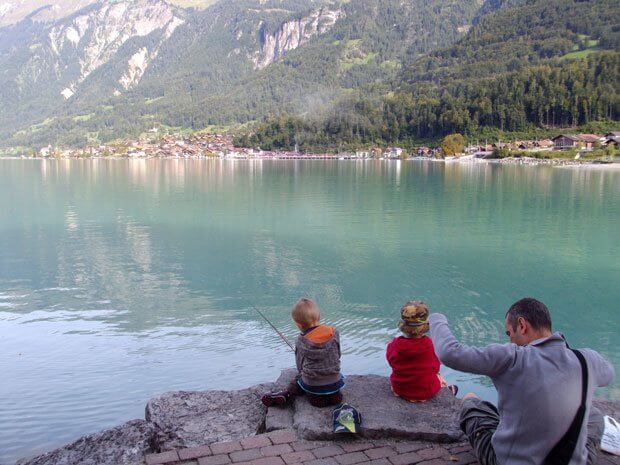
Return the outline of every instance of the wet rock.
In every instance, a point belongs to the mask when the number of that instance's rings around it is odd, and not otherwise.
[[[155,430],[153,448],[159,452],[180,448],[198,446],[214,442],[238,439],[257,434],[264,430],[266,411],[260,400],[261,395],[265,392],[273,389],[273,384],[265,384],[238,391],[172,392],[164,394],[149,401],[146,407],[146,420],[153,423]]]
[[[29,460],[24,459],[17,462],[17,465],[133,465],[142,464],[145,454],[152,452],[150,444],[154,433],[154,427],[143,420],[132,420],[120,426],[83,437],[68,445]]]
[[[392,394],[388,377],[373,375],[347,376],[346,387],[343,391],[344,401],[355,407],[361,413],[363,422],[361,436],[371,438],[402,438],[424,440],[439,442],[452,442],[460,440],[463,436],[458,424],[460,402],[445,388],[434,398],[422,403],[411,403]],[[303,439],[330,439],[336,436],[332,431],[332,408],[313,408],[303,396],[295,400],[294,427]]]

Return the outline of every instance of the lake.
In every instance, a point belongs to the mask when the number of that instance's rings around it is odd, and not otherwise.
[[[344,374],[389,373],[384,355],[385,345],[394,334],[401,304],[410,299],[424,299],[433,311],[446,313],[457,336],[469,345],[504,341],[504,314],[512,302],[528,294],[544,301],[553,313],[554,329],[561,330],[573,346],[595,348],[620,368],[618,303],[620,299],[620,170],[506,166],[491,164],[447,164],[416,161],[52,160],[0,160],[0,463],[46,451],[86,434],[142,416],[148,398],[170,390],[234,389],[276,379],[281,369],[294,364],[289,350],[253,308],[260,308],[291,340],[297,335],[290,318],[290,307],[302,295],[318,300],[325,320],[341,330]],[[487,379],[443,369],[445,376],[466,392],[471,389],[494,401],[496,395]],[[600,395],[620,400],[619,387],[603,389]]]

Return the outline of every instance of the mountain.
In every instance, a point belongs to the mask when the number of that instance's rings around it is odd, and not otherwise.
[[[155,125],[197,129],[213,124],[232,124],[258,120],[283,111],[293,112],[330,102],[350,91],[367,86],[385,86],[399,74],[402,63],[455,42],[467,30],[479,7],[478,0],[253,0],[223,1],[201,10],[180,8],[160,0],[97,1],[63,18],[45,22],[28,18],[0,29],[0,145],[36,146],[51,143],[77,145],[137,134]]]
[[[476,134],[489,130],[525,131],[535,127],[585,123],[618,119],[618,52],[620,37],[617,21],[620,6],[616,0],[277,0],[230,0],[209,5],[211,0],[178,0],[174,4],[159,0],[100,0],[58,19],[28,18],[0,29],[0,146],[38,147],[49,144],[82,146],[140,134],[155,126],[167,130],[196,130],[215,125],[246,125],[247,131],[239,141],[269,147],[336,147],[340,144],[392,143],[439,137],[450,132]]]
[[[414,140],[432,139],[455,132],[472,136],[495,135],[500,131],[532,131],[539,128],[576,126],[601,121],[617,121],[620,117],[620,39],[617,19],[620,12],[620,4],[613,0],[576,1],[572,0],[490,0],[481,6],[467,35],[451,45],[411,59],[405,63],[391,90],[382,94],[356,93],[340,100],[337,104],[311,115],[300,113],[274,117],[237,140],[239,144],[259,145],[264,148],[289,148],[297,143],[302,149],[333,148],[345,144],[405,144]]]
[[[47,4],[37,0],[6,0],[0,2],[0,26],[14,24],[24,19],[28,18],[34,21],[44,22],[53,21],[62,18],[71,14],[92,3],[95,0],[57,0],[56,2]]]
[[[98,98],[105,92],[112,94],[128,89],[137,84],[151,61],[156,58],[162,46],[172,35],[178,27],[186,22],[183,12],[161,1],[138,0],[134,2],[113,2],[91,5],[64,19],[50,23],[37,22],[27,19],[17,24],[0,29],[0,68],[2,72],[0,94],[1,101],[0,118],[3,128],[10,130],[20,123],[41,123],[40,118],[46,118],[71,107],[77,93],[87,94],[93,90],[92,83],[106,82],[106,89],[96,90],[94,95]]]
[[[128,89],[139,82],[150,61],[156,57],[162,44],[171,37],[177,27],[185,22],[184,17],[166,3],[159,1],[140,1],[130,5],[125,2],[106,4],[98,8],[92,6],[69,18],[48,27],[32,24],[32,40],[23,40],[17,32],[21,32],[19,26],[4,29],[1,52],[6,52],[7,59],[3,64],[8,65],[4,75],[9,76],[13,85],[5,88],[5,92],[22,99],[26,96],[47,94],[70,99],[86,80],[101,67],[124,56],[131,50],[126,66],[116,81],[119,88]],[[12,58],[25,60],[12,67]],[[148,36],[148,42],[136,43]],[[131,41],[135,42],[131,48],[126,44]]]
[[[39,22],[52,22],[69,16],[80,10],[86,6],[93,4],[97,0],[57,0],[48,3],[40,0],[5,0],[0,2],[0,27],[17,23],[27,18]],[[185,8],[195,8],[202,9],[214,4],[217,0],[172,0],[168,3]]]
[[[571,52],[584,51],[581,55],[606,49],[617,50],[620,46],[620,32],[616,15],[620,10],[620,4],[614,0],[592,0],[588,1],[562,0],[512,0],[499,3],[493,0],[484,5],[481,11],[489,9],[490,13],[478,17],[475,25],[466,37],[446,49],[436,51],[410,64],[404,72],[404,80],[408,82],[476,78],[518,69],[555,58],[565,56]]]

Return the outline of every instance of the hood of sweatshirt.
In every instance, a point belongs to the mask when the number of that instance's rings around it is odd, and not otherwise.
[[[339,335],[335,328],[325,325],[321,325],[304,335],[299,335],[297,342],[304,350],[310,353],[324,350],[327,345],[331,345],[331,343],[338,342],[339,344]]]
[[[317,344],[322,344],[329,341],[332,337],[333,338],[336,331],[333,327],[325,325],[319,325],[303,335],[303,338],[310,342]]]

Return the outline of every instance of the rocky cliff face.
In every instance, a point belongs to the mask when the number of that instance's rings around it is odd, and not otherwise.
[[[160,47],[169,39],[176,28],[185,22],[178,17],[174,16],[164,26],[164,32],[158,43],[153,46],[150,50],[145,46],[132,55],[127,64],[127,70],[118,81],[121,86],[126,90],[138,84],[140,80],[150,63],[157,57]]]
[[[322,34],[328,31],[338,20],[342,14],[342,10],[338,9],[333,9],[321,8],[302,18],[285,22],[273,33],[268,32],[265,27],[261,24],[260,37],[260,49],[250,56],[254,65],[254,69],[260,69],[264,68],[284,55],[288,51],[292,50],[307,42],[314,36]]]
[[[188,21],[188,13],[162,0],[122,0],[114,2],[102,0],[60,20],[42,26],[40,34],[31,43],[25,44],[16,55],[21,62],[18,73],[14,78],[20,94],[26,93],[35,86],[54,88],[57,98],[72,99],[87,79],[106,64],[112,63],[116,74],[107,78],[114,78],[115,85],[111,93],[118,95],[138,85],[152,62],[157,59],[161,49],[171,37],[177,28]],[[247,33],[255,39],[248,43],[249,37],[240,30],[233,36],[238,43],[235,49],[229,56],[243,52],[255,70],[263,69],[292,50],[297,48],[316,36],[327,32],[343,15],[342,10],[334,6],[319,7],[296,19],[285,20],[275,29],[268,29],[264,21],[247,17],[244,21]],[[228,24],[214,13],[211,24],[221,23],[221,27],[226,28]],[[209,34],[209,31],[194,30],[193,34]],[[260,11],[268,12],[268,8]]]
[[[0,27],[6,25],[14,24],[28,17],[35,21],[46,22],[50,22],[62,19],[71,15],[88,5],[95,4],[99,0],[2,0],[0,3]],[[217,2],[217,0],[168,0],[167,3],[181,7],[205,8]]]
[[[27,17],[31,18],[38,21],[53,21],[72,14],[85,6],[94,2],[94,0],[56,0],[53,2],[43,2],[40,0],[9,0],[0,2],[0,26],[15,23]]]
[[[20,85],[22,90],[47,78],[62,83],[61,95],[66,99],[72,98],[82,82],[95,71],[115,58],[122,49],[126,52],[131,50],[130,41],[149,36],[148,45],[137,48],[124,63],[124,71],[118,79],[119,89],[126,90],[138,83],[152,60],[156,57],[160,47],[185,20],[177,9],[160,0],[126,0],[113,3],[100,3],[49,27],[39,39],[40,41],[29,46],[31,53],[16,80]]]

